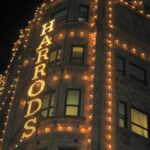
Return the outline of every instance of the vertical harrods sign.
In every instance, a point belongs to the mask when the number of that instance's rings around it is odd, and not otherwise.
[[[52,37],[49,36],[49,33],[53,31],[54,29],[55,20],[50,20],[49,22],[43,25],[42,26],[42,31],[40,37],[41,37],[41,41],[37,49],[36,48],[37,57],[35,62],[34,73],[31,84],[29,87],[27,94],[28,98],[27,103],[27,109],[26,113],[24,117],[26,120],[25,124],[24,125],[24,131],[22,135],[22,139],[28,138],[32,136],[36,131],[37,118],[36,115],[40,110],[42,106],[42,101],[40,97],[38,96],[44,91],[45,87],[45,80],[43,80],[43,77],[46,76],[46,70],[47,62],[49,59],[49,48],[48,48],[52,43]]]

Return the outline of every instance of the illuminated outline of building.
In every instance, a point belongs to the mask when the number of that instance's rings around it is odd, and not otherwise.
[[[12,149],[33,150],[104,150],[118,150],[137,149],[141,146],[143,150],[150,150],[149,137],[149,133],[150,93],[150,59],[148,26],[150,18],[149,2],[140,0],[51,0],[47,0],[36,10],[35,17],[26,28],[20,31],[20,35],[12,50],[13,55],[4,76],[0,77],[1,91],[0,103],[1,131],[0,146],[2,150]]]

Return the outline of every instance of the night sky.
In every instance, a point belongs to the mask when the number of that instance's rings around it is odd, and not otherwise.
[[[18,39],[19,31],[27,26],[29,20],[33,19],[34,13],[38,5],[39,6],[42,4],[43,0],[9,0],[11,1],[4,0],[6,1],[2,1],[0,5],[0,73],[3,73],[7,66],[10,58],[11,56],[11,48],[13,47],[13,43]]]

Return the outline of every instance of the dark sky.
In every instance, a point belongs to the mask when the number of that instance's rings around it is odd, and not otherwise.
[[[30,20],[33,18],[35,10],[36,10],[37,6],[39,6],[42,4],[43,0],[3,0],[0,4],[0,73],[2,73],[6,68],[6,67],[8,64],[11,54],[11,49],[13,46],[13,44],[18,38],[19,33],[20,29],[25,28],[27,25],[29,20]]]

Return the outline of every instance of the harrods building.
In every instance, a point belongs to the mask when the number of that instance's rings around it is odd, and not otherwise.
[[[20,34],[12,49],[12,57],[5,73],[0,76],[0,150],[150,150],[150,0],[45,0],[41,6],[37,7],[34,19],[28,22],[28,26],[24,29],[20,30]]]

